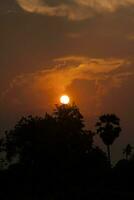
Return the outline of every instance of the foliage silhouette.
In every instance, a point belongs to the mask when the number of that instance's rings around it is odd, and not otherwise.
[[[83,117],[80,112],[77,106],[73,104],[74,105],[57,105],[52,115],[46,113],[44,117],[36,117],[30,116],[26,117],[22,117],[20,121],[16,124],[14,128],[6,133],[5,142],[4,142],[6,154],[8,161],[12,163],[13,161],[17,163],[9,167],[10,173],[14,175],[16,173],[17,178],[19,173],[23,174],[23,182],[32,179],[32,184],[35,189],[34,190],[38,195],[45,194],[46,200],[50,194],[53,196],[59,196],[62,190],[67,196],[70,194],[75,193],[75,188],[82,188],[81,192],[85,190],[82,185],[83,182],[88,183],[90,179],[91,184],[96,183],[105,173],[107,169],[107,159],[105,153],[93,144],[93,138],[94,134],[89,130],[85,128]]]
[[[1,199],[11,199],[11,197],[22,200],[25,199],[44,199],[48,200],[53,199],[60,200],[75,199],[79,200],[94,199],[108,199],[110,200],[118,198],[124,199],[134,199],[133,185],[129,182],[134,180],[134,174],[133,170],[134,166],[134,156],[132,155],[128,160],[124,159],[119,161],[114,168],[109,168],[109,161],[105,153],[98,147],[94,143],[94,134],[85,128],[84,120],[77,106],[73,104],[74,105],[56,105],[55,109],[52,115],[46,113],[44,117],[36,117],[30,116],[26,117],[22,117],[12,130],[6,132],[4,140],[0,142],[1,150],[6,152],[7,159],[10,164],[7,170],[0,171],[0,177],[1,181],[0,185],[1,191]],[[110,146],[119,135],[120,131],[121,131],[119,119],[114,115],[102,115],[96,125],[97,132],[106,144]]]
[[[91,132],[84,129],[83,117],[80,113],[78,108],[74,105],[65,107],[62,105],[57,107],[52,116],[46,113],[45,117],[43,118],[28,116],[27,118],[23,117],[16,125],[14,129],[10,131],[6,136],[6,142],[7,158],[10,159],[14,156],[19,155],[20,162],[28,162],[31,166],[35,161],[35,155],[39,155],[36,158],[38,160],[40,155],[44,155],[49,152],[49,154],[53,153],[62,156],[63,152],[65,154],[70,152],[73,153],[84,153],[90,150],[93,140],[93,136]],[[59,149],[62,148],[62,152],[61,149]]]
[[[109,162],[110,168],[111,166],[111,154],[110,147],[113,143],[116,138],[119,137],[119,133],[121,132],[120,121],[120,120],[116,115],[112,114],[105,114],[107,115],[103,115],[99,117],[99,121],[96,124],[96,130],[103,142],[107,147],[107,154]]]

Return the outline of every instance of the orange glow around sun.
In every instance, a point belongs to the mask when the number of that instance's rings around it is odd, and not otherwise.
[[[60,102],[63,104],[69,104],[70,100],[69,96],[65,95],[62,95],[60,98]]]

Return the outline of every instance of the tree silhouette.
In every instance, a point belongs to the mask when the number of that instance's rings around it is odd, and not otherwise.
[[[32,194],[34,189],[34,193],[41,195],[43,194],[43,199],[72,199],[73,194],[81,197],[79,198],[83,200],[83,196],[90,195],[89,188],[94,185],[98,187],[100,182],[104,177],[107,172],[108,164],[106,154],[99,148],[93,144],[93,133],[85,128],[84,119],[77,106],[73,104],[74,105],[57,105],[52,115],[46,113],[44,117],[37,117],[30,116],[26,117],[22,117],[12,130],[6,132],[6,137],[4,141],[4,147],[8,161],[15,161],[16,165],[11,163],[7,171],[7,182],[9,182],[10,192],[15,188],[19,188],[21,189],[16,191],[20,194],[23,193],[21,188],[25,189],[26,192],[29,191],[29,185]]]
[[[133,148],[130,144],[127,144],[123,151],[123,155],[124,153],[127,161],[129,159],[127,158],[131,155]]]
[[[61,126],[66,126],[64,127],[68,129],[68,131],[80,132],[80,131],[82,132],[85,125],[84,126],[84,122],[82,114],[80,112],[78,107],[74,104],[70,105],[72,104],[68,104],[66,105],[62,104],[60,105],[56,105],[56,107],[53,114],[56,120]],[[70,130],[69,128],[70,126]]]
[[[83,155],[87,152],[89,152],[92,147],[93,140],[93,136],[92,132],[85,129],[83,118],[77,106],[75,105],[57,105],[52,116],[46,113],[45,117],[34,117],[30,116],[26,117],[22,117],[20,121],[16,125],[13,130],[6,133],[6,143],[5,143],[7,155],[8,160],[10,160],[14,157],[17,157],[21,163],[31,166],[38,162],[43,162],[43,157],[46,158],[54,156],[57,159],[61,159],[62,161],[67,157],[78,157],[78,155]]]
[[[12,158],[17,157],[19,160],[19,162],[29,166],[35,165],[35,162],[40,161],[38,160],[42,159],[43,153],[45,157],[45,152],[48,145],[49,143],[51,146],[52,140],[51,141],[52,136],[55,140],[56,124],[56,123],[53,117],[47,114],[46,113],[45,117],[34,117],[30,116],[26,117],[22,117],[20,121],[15,125],[14,129],[9,131],[6,135],[6,142],[5,147],[6,145],[7,158],[8,160],[12,160]]]
[[[82,154],[90,150],[93,143],[93,139],[94,135],[92,131],[88,130],[85,129],[85,126],[83,117],[79,110],[79,108],[74,104],[70,104],[66,105],[62,104],[63,105],[56,105],[56,107],[53,114],[54,118],[55,118],[58,125],[58,130],[64,138],[65,141],[65,139],[67,140],[70,147],[71,148],[72,148],[71,152],[75,152],[75,150],[78,154],[78,152]]]
[[[107,146],[107,154],[109,162],[110,168],[111,166],[111,152],[110,147],[113,143],[116,138],[119,137],[119,133],[121,132],[120,121],[120,119],[114,114],[105,114],[107,115],[103,115],[99,117],[99,121],[96,124],[96,128],[97,132],[105,145]]]

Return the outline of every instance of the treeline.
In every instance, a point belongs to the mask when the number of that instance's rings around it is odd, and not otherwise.
[[[104,198],[102,199],[125,198],[134,198],[133,187],[131,183],[134,177],[134,161],[133,156],[129,156],[132,152],[132,146],[128,144],[123,151],[125,155],[125,159],[120,160],[115,167],[112,167],[111,158],[111,153],[110,148],[114,141],[121,134],[120,119],[114,114],[107,114],[100,116],[95,126],[95,131],[87,130],[85,126],[83,117],[77,106],[73,104],[74,105],[57,105],[52,115],[46,113],[44,117],[36,117],[30,116],[26,117],[22,117],[12,130],[5,132],[5,136],[1,139],[0,144],[1,153],[4,159],[1,159],[1,165],[7,164],[7,167],[0,172],[0,178],[1,182],[0,187],[1,192],[0,193],[2,199],[10,199],[12,198],[21,200],[22,199],[41,199],[50,200],[54,199],[59,200],[78,199],[88,199],[92,198],[97,199]],[[107,148],[107,153],[103,152],[99,147],[94,144],[94,138],[96,134],[98,134]]]

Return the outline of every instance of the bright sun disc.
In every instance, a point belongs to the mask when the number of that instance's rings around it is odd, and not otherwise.
[[[63,104],[69,104],[70,100],[69,96],[65,95],[64,95],[60,97],[60,102]]]

